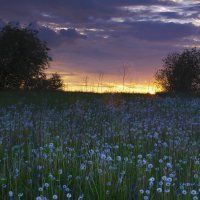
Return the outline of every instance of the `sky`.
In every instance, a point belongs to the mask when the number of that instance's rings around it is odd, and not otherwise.
[[[50,54],[53,59],[47,73],[58,72],[62,77],[65,83],[65,90],[85,90],[90,91],[94,90],[99,92],[106,91],[118,91],[153,92],[157,89],[154,84],[154,75],[157,70],[162,67],[162,59],[166,57],[168,53],[180,51],[186,48],[196,47],[200,47],[200,0],[0,0],[0,28],[9,22],[14,26],[26,26],[32,29],[38,30],[38,35],[40,39],[45,40],[51,49]]]

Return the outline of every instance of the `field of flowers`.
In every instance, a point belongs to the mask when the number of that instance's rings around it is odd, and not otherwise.
[[[39,200],[62,200],[66,199],[75,200],[183,200],[196,200],[200,198],[200,98],[194,98],[162,97],[133,95],[129,97],[117,95],[91,95],[86,98],[81,97],[68,101],[70,93],[60,100],[59,98],[50,103],[54,97],[43,97],[43,100],[32,101],[29,96],[9,103],[1,101],[0,114],[0,200],[10,199]]]

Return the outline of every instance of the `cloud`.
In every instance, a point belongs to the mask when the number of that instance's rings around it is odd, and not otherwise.
[[[102,71],[106,73],[121,73],[117,71],[125,61],[131,63],[135,71],[147,73],[151,72],[161,63],[161,59],[169,52],[181,49],[185,46],[195,44],[195,40],[200,34],[200,15],[199,17],[200,2],[196,0],[193,1],[189,0],[64,0],[17,0],[2,0],[0,10],[1,16],[4,21],[0,22],[0,26],[9,21],[18,20],[23,25],[28,25],[31,21],[35,21],[30,27],[39,31],[38,35],[43,40],[47,41],[52,50],[54,62],[52,64],[56,68],[63,72],[77,72],[75,71],[91,73]]]
[[[132,34],[133,32],[134,37],[136,37],[143,40],[146,40],[154,42],[157,41],[173,41],[181,39],[190,35],[196,34],[199,33],[200,29],[191,24],[181,24],[171,23],[151,22],[134,22],[136,23],[132,23],[133,27]]]
[[[65,30],[67,29],[61,29],[59,32],[60,35],[69,39],[74,40],[79,38],[82,39],[87,39],[87,36],[83,34],[80,34],[77,30],[73,28],[68,28],[70,29]]]

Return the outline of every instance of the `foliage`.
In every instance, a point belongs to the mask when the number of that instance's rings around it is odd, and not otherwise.
[[[163,61],[163,69],[158,70],[158,71],[155,76],[157,83],[165,90],[163,91],[178,93],[195,93],[200,92],[200,50],[199,50],[195,48],[190,49],[192,50],[188,49],[184,50],[183,52],[179,53],[178,52],[169,54]]]
[[[53,59],[48,55],[49,49],[46,43],[40,40],[37,35],[37,31],[25,28],[11,27],[8,23],[0,32],[0,89],[46,89],[51,88],[57,89],[62,87],[60,76],[52,75],[56,81],[46,79],[45,71],[49,66],[49,62]],[[51,85],[55,82],[55,86]]]
[[[50,92],[25,92],[19,91],[19,95],[15,97],[15,102],[0,107],[0,128],[1,132],[0,139],[0,199],[6,200],[17,199],[61,199],[79,200],[83,199],[96,200],[155,200],[171,200],[175,199],[186,200],[198,199],[200,192],[199,182],[200,172],[200,160],[199,147],[200,141],[198,120],[199,116],[200,98],[162,98],[154,96],[134,96],[123,96],[119,94],[113,95],[102,94]],[[3,97],[13,101],[10,97],[14,92],[5,91]],[[120,104],[109,104],[109,97],[114,101],[119,101],[119,97],[123,99]]]
[[[62,89],[63,85],[63,81],[61,80],[61,76],[59,74],[55,73],[51,75],[53,76],[48,80],[49,82],[48,87],[50,88],[48,89],[55,90]]]

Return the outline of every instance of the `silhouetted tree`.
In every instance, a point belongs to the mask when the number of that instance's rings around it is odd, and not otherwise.
[[[200,52],[197,48],[193,48],[191,49],[185,49],[183,52],[179,53],[172,53],[167,56],[163,61],[163,69],[158,70],[155,76],[156,80],[156,82],[165,90],[163,91],[178,93],[185,93],[200,92]]]
[[[46,43],[40,40],[37,36],[37,31],[31,30],[25,28],[11,27],[10,25],[6,25],[0,32],[0,89],[18,89],[23,88],[21,89],[27,88],[31,89],[36,82],[43,79],[45,80],[45,75],[44,70],[49,67],[49,61],[51,61],[51,57],[48,54],[49,49]]]
[[[53,90],[58,90],[63,88],[63,82],[60,75],[56,73],[55,73],[51,75],[53,76],[52,77],[48,79],[48,89]]]
[[[36,78],[35,77],[31,79],[29,79],[29,81],[24,87],[24,89],[29,90],[47,90],[49,86],[49,83],[48,78],[47,80],[45,73],[44,75]]]

